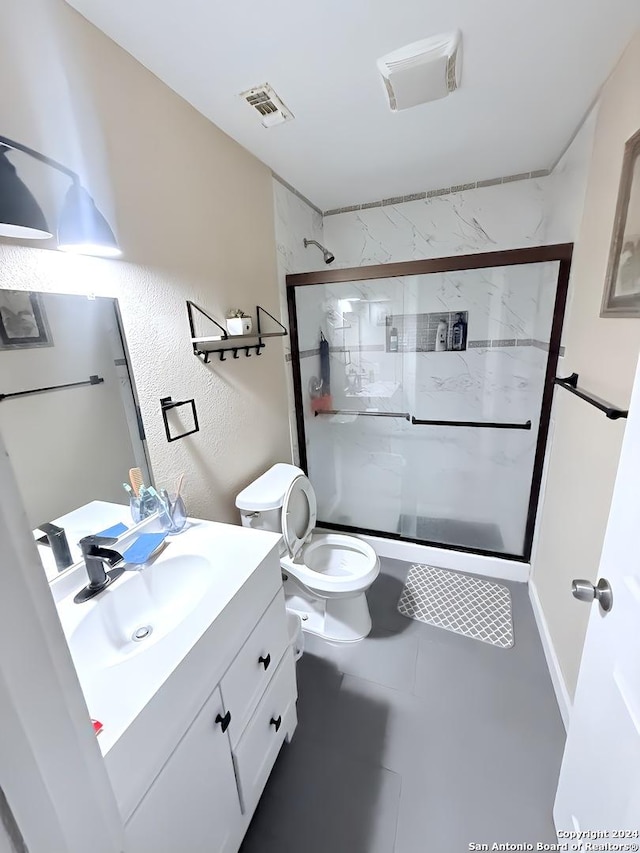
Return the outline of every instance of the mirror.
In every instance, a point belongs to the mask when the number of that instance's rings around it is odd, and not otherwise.
[[[0,290],[0,429],[11,460],[28,518],[39,544],[40,554],[49,580],[59,573],[47,538],[38,528],[48,522],[65,528],[73,562],[80,560],[79,537],[104,529],[106,525],[95,528],[95,512],[73,513],[79,508],[99,500],[123,505],[114,514],[128,515],[128,498],[122,484],[129,481],[129,468],[141,467],[145,484],[150,482],[144,437],[122,331],[117,300],[62,294]]]

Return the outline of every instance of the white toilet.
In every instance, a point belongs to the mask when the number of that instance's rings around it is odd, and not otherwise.
[[[243,490],[236,498],[236,505],[241,512],[243,526],[284,533],[280,559],[283,572],[288,610],[298,613],[302,620],[303,630],[336,642],[355,642],[367,636],[371,629],[371,619],[365,593],[380,572],[379,560],[373,548],[359,539],[344,534],[312,534],[316,521],[316,497],[311,484],[302,470],[292,465],[280,463],[275,465]]]

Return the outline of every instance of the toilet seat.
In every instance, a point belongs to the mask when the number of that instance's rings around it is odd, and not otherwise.
[[[379,561],[374,549],[365,542],[354,537],[340,534],[312,534],[317,518],[317,505],[315,493],[309,480],[302,474],[292,481],[285,495],[282,506],[282,531],[288,555],[281,559],[282,566],[309,589],[326,596],[347,594],[365,589],[372,583],[379,571]]]
[[[311,484],[306,476],[301,475],[293,479],[286,491],[282,505],[281,526],[285,543],[290,556],[294,558],[299,554],[305,542],[309,539],[317,521],[317,503],[315,493]]]
[[[365,542],[354,537],[340,534],[326,533],[328,534],[313,534],[309,542],[303,546],[301,552],[294,558],[285,556],[281,558],[281,565],[285,570],[310,590],[316,592],[322,597],[342,596],[367,589],[373,583],[379,572],[379,559],[373,548]]]

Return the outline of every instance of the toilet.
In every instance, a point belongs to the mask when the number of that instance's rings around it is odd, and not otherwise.
[[[367,636],[371,629],[371,619],[365,593],[379,574],[380,566],[377,555],[371,546],[355,537],[333,533],[319,534],[313,532],[316,522],[316,497],[312,485],[301,469],[289,464],[278,463],[241,491],[236,498],[236,506],[240,511],[243,526],[283,533],[280,561],[283,574],[287,609],[301,616],[303,630],[335,642],[355,642]]]

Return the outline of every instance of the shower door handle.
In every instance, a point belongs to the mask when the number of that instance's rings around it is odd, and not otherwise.
[[[363,417],[401,418],[410,421],[410,413],[406,412],[373,411],[363,410],[342,410],[326,409],[324,410],[318,410],[314,411],[314,417],[321,415],[349,415]]]
[[[426,419],[418,419],[412,416],[411,421],[412,425],[446,426],[451,427],[485,428],[500,429],[506,429],[529,430],[533,429],[531,419],[523,423],[509,422],[464,421],[452,420]]]

